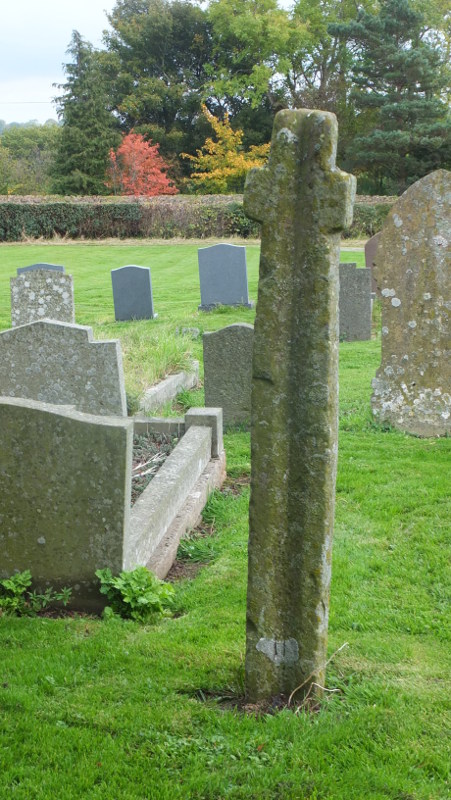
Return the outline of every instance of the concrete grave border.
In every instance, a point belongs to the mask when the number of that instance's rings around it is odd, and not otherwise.
[[[183,371],[169,376],[162,381],[146,390],[140,401],[140,411],[147,412],[157,410],[163,406],[168,402],[173,400],[180,391],[184,389],[188,390],[194,388],[198,385],[199,371],[199,361],[193,360],[190,371]]]
[[[198,524],[203,509],[211,492],[222,485],[226,475],[226,461],[222,434],[223,426],[221,408],[191,408],[183,418],[147,418],[138,416],[134,418],[134,434],[159,433],[174,433],[182,438],[149,485],[138,499],[132,508],[128,533],[124,546],[123,569],[128,570],[143,563],[161,579],[166,576],[174,561],[181,538]]]

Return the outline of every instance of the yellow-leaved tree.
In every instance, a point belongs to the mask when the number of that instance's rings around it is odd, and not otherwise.
[[[198,193],[207,194],[222,194],[242,191],[246,174],[251,168],[263,166],[267,159],[271,143],[251,146],[249,150],[245,151],[242,145],[243,133],[241,129],[233,130],[227,113],[223,121],[219,120],[203,105],[202,112],[211,124],[215,134],[215,139],[208,137],[201,149],[197,150],[195,156],[185,153],[181,155],[193,163],[194,168],[190,181]]]

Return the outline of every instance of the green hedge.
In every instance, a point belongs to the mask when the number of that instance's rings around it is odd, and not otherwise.
[[[19,241],[32,238],[50,239],[55,236],[90,239],[115,238],[196,238],[237,236],[245,238],[260,236],[260,226],[246,217],[243,210],[242,197],[238,196],[162,197],[149,199],[121,198],[78,198],[72,199],[34,198],[0,198],[0,241]],[[353,226],[346,232],[345,237],[362,238],[370,237],[380,229],[392,202],[372,203],[367,202],[355,204]]]

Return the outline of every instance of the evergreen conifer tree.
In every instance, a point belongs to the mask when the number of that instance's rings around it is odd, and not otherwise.
[[[413,9],[409,0],[382,0],[378,14],[361,11],[356,21],[329,26],[331,33],[337,34],[347,42],[355,57],[352,73],[351,97],[368,133],[356,137],[347,150],[345,166],[359,174],[370,177],[366,189],[400,193],[409,185],[435,169],[449,167],[451,162],[451,124],[445,103],[439,98],[445,80],[439,51],[423,39],[424,27],[422,15]]]
[[[117,122],[109,109],[108,96],[100,60],[100,54],[74,30],[68,52],[72,57],[72,62],[64,66],[68,81],[60,86],[64,91],[63,95],[57,99],[59,106],[59,115],[62,119],[63,125],[53,171],[53,190],[61,194],[105,194],[107,190],[105,183],[105,174],[109,159],[109,153],[120,141]]]

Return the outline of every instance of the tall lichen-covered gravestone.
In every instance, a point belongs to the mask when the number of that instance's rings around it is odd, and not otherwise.
[[[305,682],[301,695],[323,681],[326,655],[337,448],[338,276],[340,231],[351,222],[356,179],[336,168],[337,125],[335,115],[315,110],[280,111],[275,120],[269,164],[264,170],[251,170],[246,183],[244,201],[246,214],[262,223],[259,289],[254,337],[251,435],[251,486],[246,669],[246,694],[250,703],[280,695],[286,695]]]
[[[375,271],[382,302],[382,360],[373,383],[372,410],[378,420],[387,422],[400,429],[421,437],[451,435],[451,263],[449,242],[451,225],[451,172],[440,170],[426,176],[411,186],[394,205],[383,227],[378,247]]]

